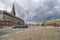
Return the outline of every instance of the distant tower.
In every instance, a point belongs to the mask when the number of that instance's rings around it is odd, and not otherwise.
[[[14,15],[14,17],[16,13],[15,12],[15,7],[13,3],[12,12],[11,10],[11,15]]]

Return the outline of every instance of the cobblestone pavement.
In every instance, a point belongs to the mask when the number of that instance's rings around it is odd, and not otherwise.
[[[14,33],[20,31],[24,30],[26,29],[18,28],[15,29],[11,28],[2,28],[4,29],[0,29],[0,36],[2,36],[8,34]]]
[[[14,33],[6,37],[4,37],[0,40],[60,40],[60,28],[47,28],[35,27],[37,28],[33,28],[27,29],[25,30],[20,32]]]

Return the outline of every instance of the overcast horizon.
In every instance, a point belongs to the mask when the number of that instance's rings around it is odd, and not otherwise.
[[[60,19],[60,0],[0,0],[0,10],[6,10],[6,8],[8,12],[10,12],[12,8],[13,2],[15,6],[16,16],[22,19],[26,22],[31,23],[40,23],[45,22],[50,20],[59,19]]]

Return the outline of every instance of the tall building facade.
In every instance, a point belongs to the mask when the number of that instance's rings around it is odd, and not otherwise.
[[[25,22],[23,22],[25,21],[15,16],[16,13],[15,12],[14,4],[13,7],[11,13],[9,13],[6,11],[1,11],[0,9],[0,26],[6,26],[19,25],[24,25]]]

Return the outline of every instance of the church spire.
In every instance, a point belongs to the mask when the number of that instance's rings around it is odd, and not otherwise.
[[[15,16],[16,12],[15,14],[15,8],[14,3],[12,9],[11,14]]]

